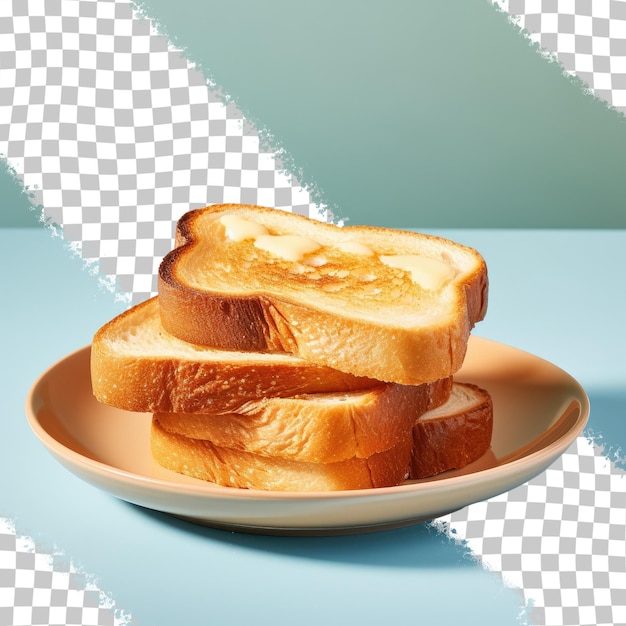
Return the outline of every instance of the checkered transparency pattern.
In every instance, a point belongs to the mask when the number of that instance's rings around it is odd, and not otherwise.
[[[528,607],[528,617],[532,625],[626,625],[626,475],[612,464],[589,440],[580,437],[546,472],[509,492],[473,505],[437,520],[436,524],[451,537],[466,544],[486,568],[499,572],[506,583],[523,591]]]
[[[226,98],[165,39],[156,32],[150,20],[136,15],[127,1],[96,0],[4,0],[0,5],[0,151],[31,193],[35,204],[42,206],[45,222],[61,226],[63,237],[112,284],[136,303],[156,293],[156,275],[159,261],[172,246],[175,221],[189,209],[222,202],[261,204],[320,218],[328,217],[326,210],[316,205],[294,177],[283,171],[280,151],[270,151],[259,133]]]
[[[156,272],[161,256],[171,248],[175,221],[187,209],[217,202],[259,203],[328,220],[330,213],[282,167],[280,150],[272,150],[236,107],[155,30],[149,19],[135,13],[127,0],[0,0],[0,151],[42,208],[44,220],[54,227],[118,294],[127,294],[134,303],[156,294]],[[533,624],[626,624],[625,476],[583,438],[545,473],[519,488],[437,520],[443,531],[466,543],[483,565],[501,574],[505,582],[522,589]],[[592,0],[492,0],[568,71],[586,82],[592,92],[623,112],[626,108],[624,1]],[[100,624],[118,623],[109,600],[74,572],[59,569],[55,555],[40,555],[8,526],[0,528],[0,626],[32,622]]]
[[[526,32],[530,40],[538,45],[544,54],[558,61],[569,75],[577,77],[587,85],[591,93],[622,113],[626,113],[626,0],[492,0],[498,7],[507,12],[515,23]]]
[[[31,539],[19,536],[8,522],[0,519],[0,626],[29,626],[33,624],[44,624],[50,626],[64,626],[75,624],[86,626],[127,626],[131,624],[130,617],[116,610],[113,602],[106,596],[83,574],[69,561],[58,554],[38,550]]]

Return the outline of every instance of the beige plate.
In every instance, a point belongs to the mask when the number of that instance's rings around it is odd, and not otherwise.
[[[494,404],[494,428],[491,450],[476,462],[460,471],[448,472],[434,479],[409,482],[394,488],[319,493],[258,491],[228,488],[178,475],[155,464],[149,450],[150,415],[123,411],[100,404],[92,397],[89,367],[89,346],[69,355],[46,371],[34,384],[27,399],[27,414],[31,427],[52,455],[70,471],[93,485],[131,503],[181,517],[197,523],[239,531],[272,534],[339,534],[365,532],[402,526],[432,519],[511,489],[539,474],[561,455],[582,431],[590,409],[584,389],[570,376],[552,364],[528,353],[485,339],[472,336],[464,366],[455,379],[480,385],[490,391]]]

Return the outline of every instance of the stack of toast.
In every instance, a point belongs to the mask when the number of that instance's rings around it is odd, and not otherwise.
[[[98,330],[92,342],[91,367],[93,393],[99,401],[126,410],[152,413],[150,446],[155,461],[170,470],[229,487],[270,490],[319,491],[386,487],[460,468],[482,456],[490,447],[494,409],[488,391],[471,384],[456,382],[453,377],[463,363],[471,330],[486,314],[488,282],[485,262],[477,251],[447,240],[413,232],[362,226],[340,227],[276,209],[242,205],[216,205],[188,212],[178,222],[174,249],[163,259],[159,271],[158,296],[129,309]]]

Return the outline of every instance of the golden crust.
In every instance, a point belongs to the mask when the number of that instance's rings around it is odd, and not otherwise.
[[[159,413],[155,416],[165,431],[194,439],[208,440],[217,446],[245,451],[260,455],[317,463],[332,463],[353,458],[366,458],[412,439],[412,428],[419,416],[431,408],[444,404],[449,398],[452,386],[451,378],[433,383],[416,386],[386,384],[364,391],[347,394],[303,394],[290,398],[268,398],[245,405],[237,413],[221,414]]]
[[[409,476],[413,479],[427,478],[452,469],[459,469],[478,459],[490,449],[493,426],[493,403],[489,393],[475,385],[464,383],[455,383],[452,397],[441,409],[443,413],[432,419],[428,419],[428,413],[417,420],[413,429],[413,448]],[[462,389],[467,395],[464,401],[456,400],[456,392]]]
[[[166,468],[192,477],[230,487],[298,491],[375,488],[399,485],[406,479],[426,478],[452,469],[461,468],[482,456],[490,448],[493,414],[493,406],[488,392],[473,385],[455,382],[449,400],[425,413],[414,423],[411,436],[404,436],[388,449],[371,453],[366,456],[355,456],[319,462],[292,455],[273,454],[268,450],[241,447],[234,439],[213,441],[189,435],[196,434],[193,426],[187,429],[187,435],[171,430],[161,419],[169,416],[155,415],[152,424],[151,445],[155,460]],[[441,396],[435,392],[433,405],[442,400]],[[447,383],[443,383],[438,393],[444,393]],[[430,420],[428,416],[436,411],[436,416]],[[182,432],[186,427],[181,422]]]
[[[322,491],[362,489],[394,486],[404,481],[410,453],[410,442],[404,441],[389,450],[373,455],[369,458],[354,458],[333,463],[315,463],[295,461],[279,457],[264,457],[253,453],[216,446],[209,441],[192,439],[165,431],[154,417],[151,432],[151,448],[153,456],[158,463],[167,469],[199,479],[230,487],[282,491]]]
[[[202,346],[192,346],[166,333],[160,324],[158,298],[153,298],[126,311],[103,326],[94,336],[91,348],[91,373],[93,393],[99,401],[125,410],[143,412],[178,412],[191,413],[235,411],[247,402],[269,396],[286,397],[301,393],[316,393],[350,391],[369,388],[380,385],[379,381],[355,376],[299,359],[290,355],[262,355],[251,353],[238,356],[232,352],[218,351]],[[136,333],[144,333],[146,339],[137,339]]]
[[[225,349],[290,352],[304,359],[357,375],[404,384],[418,384],[448,377],[461,368],[471,328],[486,314],[488,285],[487,271],[484,261],[476,251],[440,238],[414,233],[364,226],[340,228],[274,209],[241,205],[217,205],[188,212],[178,223],[176,248],[164,258],[159,271],[159,293],[163,326],[171,333],[186,341]],[[396,238],[406,250],[411,243],[460,259],[467,265],[454,282],[455,288],[447,306],[441,305],[441,314],[436,320],[429,314],[427,322],[406,321],[406,310],[399,315],[390,287],[386,305],[387,313],[383,319],[356,313],[354,305],[354,290],[347,289],[345,297],[333,300],[324,295],[326,305],[320,306],[320,289],[304,286],[278,263],[276,272],[266,272],[267,284],[258,280],[248,292],[240,279],[236,289],[226,291],[220,287],[223,276],[209,262],[202,270],[208,274],[201,286],[189,284],[188,276],[180,270],[182,259],[206,254],[219,260],[222,250],[213,251],[210,242],[202,241],[203,220],[215,220],[222,212],[240,211],[262,222],[266,219],[285,221],[285,228],[311,229],[312,237],[331,232],[334,241],[358,235],[368,241],[384,241],[387,250],[392,248]],[[226,259],[239,278],[237,263],[236,259]],[[428,309],[438,306],[430,295]],[[285,283],[295,283],[295,289],[286,290]]]

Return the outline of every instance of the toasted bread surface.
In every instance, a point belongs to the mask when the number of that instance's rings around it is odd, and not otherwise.
[[[411,458],[409,477],[413,479],[427,478],[452,469],[460,469],[481,457],[490,448],[493,428],[493,403],[490,394],[485,390],[473,384],[455,382],[447,402],[423,414],[416,422],[413,428],[413,448]]]
[[[249,401],[271,396],[278,397],[306,393],[345,392],[379,386],[377,381],[344,373],[331,368],[310,363],[286,353],[259,353],[216,350],[182,341],[164,330],[160,320],[158,298],[155,297],[131,308],[110,321],[96,332],[91,345],[91,376],[94,395],[101,402],[130,411],[149,412],[214,412],[234,411]]]
[[[218,205],[189,212],[178,222],[176,248],[165,257],[159,269],[159,294],[163,327],[173,335],[190,342],[230,350],[290,352],[312,362],[357,375],[400,384],[418,384],[448,377],[461,368],[471,328],[486,315],[488,280],[484,259],[474,250],[440,238],[407,231],[361,226],[339,227],[275,209],[242,205]],[[266,230],[256,230],[251,236],[246,230],[250,224]]]
[[[193,439],[164,430],[155,416],[151,430],[151,448],[154,459],[163,467],[188,476],[230,487],[282,491],[321,491],[350,490],[394,486],[405,480],[410,454],[410,442],[404,441],[391,449],[374,455],[369,458],[354,458],[334,463],[316,463],[295,461],[279,457],[267,457],[240,450],[219,447],[206,440]]]
[[[164,430],[195,439],[211,441],[215,446],[241,450],[264,456],[319,463],[333,463],[354,458],[367,458],[376,453],[383,452],[412,437],[412,428],[419,416],[430,409],[446,402],[450,395],[452,379],[445,379],[412,387],[387,383],[364,391],[334,393],[301,394],[290,398],[269,397],[259,401],[252,401],[241,407],[237,413],[223,414],[157,413],[156,418]]]
[[[398,485],[406,479],[426,479],[449,470],[462,468],[485,454],[490,447],[493,422],[493,404],[488,391],[471,384],[454,382],[447,401],[426,411],[413,423],[412,436],[402,438],[392,447],[365,457],[354,456],[346,459],[323,462],[308,461],[270,446],[257,448],[234,445],[234,437],[241,435],[241,429],[228,440],[221,440],[219,434],[214,442],[204,438],[208,431],[202,427],[198,433],[194,424],[186,429],[182,423],[179,432],[160,422],[162,418],[167,419],[168,415],[154,415],[151,433],[151,446],[155,460],[166,468],[200,479],[231,487],[296,491],[357,489]]]

